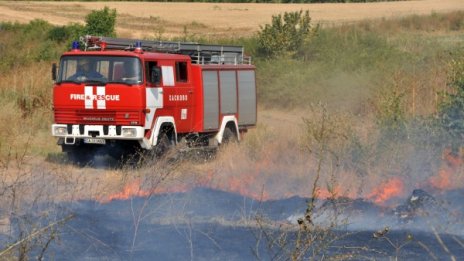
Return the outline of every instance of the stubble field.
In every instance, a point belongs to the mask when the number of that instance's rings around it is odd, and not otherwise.
[[[464,1],[458,0],[423,0],[419,1],[408,1],[369,3],[328,4],[258,4],[240,3],[236,4],[212,3],[173,3],[107,2],[20,2],[0,1],[0,22],[5,21],[25,23],[37,18],[42,19],[56,25],[65,25],[71,23],[82,23],[86,14],[106,6],[116,9],[118,14],[117,30],[120,36],[131,37],[151,37],[160,35],[167,36],[178,36],[187,33],[214,36],[248,36],[259,30],[259,26],[269,23],[272,16],[280,13],[304,10],[309,10],[313,22],[325,25],[335,25],[369,19],[396,18],[413,14],[424,15],[434,13],[444,13],[452,11],[464,10]]]

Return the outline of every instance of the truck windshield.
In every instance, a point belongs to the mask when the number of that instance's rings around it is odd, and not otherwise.
[[[143,80],[141,63],[139,59],[135,57],[111,56],[63,56],[60,63],[60,69],[58,75],[57,83],[65,82],[86,83],[95,83],[99,84],[114,83],[121,83],[129,85],[140,84]]]

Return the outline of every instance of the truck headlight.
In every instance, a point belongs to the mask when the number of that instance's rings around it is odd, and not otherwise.
[[[62,126],[55,126],[54,130],[54,134],[58,136],[63,136],[67,135],[67,128]]]
[[[137,133],[137,130],[134,128],[123,128],[122,131],[122,136],[125,137],[136,137]]]

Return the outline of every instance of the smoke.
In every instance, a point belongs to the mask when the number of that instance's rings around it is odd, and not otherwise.
[[[376,231],[388,227],[393,235],[400,230],[414,233],[442,233],[463,236],[462,179],[462,156],[460,151],[447,146],[433,133],[417,129],[409,129],[406,135],[395,136],[375,128],[370,119],[360,123],[358,118],[351,115],[325,116],[324,125],[320,124],[324,114],[318,110],[298,113],[264,112],[259,115],[264,118],[258,126],[244,135],[241,143],[221,147],[215,154],[203,157],[187,152],[178,153],[141,164],[112,165],[106,156],[94,155],[94,166],[73,166],[60,161],[35,162],[18,183],[22,185],[21,200],[32,202],[49,202],[50,206],[41,212],[78,214],[71,228],[81,232],[87,229],[99,231],[101,225],[103,238],[90,233],[99,242],[97,248],[105,257],[115,254],[101,250],[106,245],[117,248],[118,256],[127,257],[127,250],[146,249],[143,242],[154,235],[144,229],[168,231],[182,236],[168,238],[188,246],[193,239],[207,238],[208,242],[216,242],[221,235],[211,232],[215,228],[230,236],[229,228],[257,228],[256,216],[269,218],[269,227],[289,226],[293,232],[299,220],[305,216],[310,198],[317,197],[312,219],[316,226],[336,231]],[[61,220],[63,215],[53,214],[41,222],[38,227]],[[114,230],[119,235],[116,241],[109,240]],[[320,136],[320,126],[325,126],[325,135]],[[201,252],[199,247],[192,246],[194,253]],[[66,207],[51,205],[61,201]],[[117,228],[126,226],[130,231]],[[30,205],[23,204],[23,211]],[[247,234],[247,243],[252,241]],[[65,231],[71,235],[77,232]]]
[[[118,191],[98,199],[106,203],[119,199],[129,199],[133,197],[144,197],[166,193],[187,193],[199,187],[212,189],[240,195],[260,206],[289,199],[298,201],[279,214],[280,220],[291,223],[304,216],[307,199],[317,197],[318,207],[314,221],[324,226],[335,217],[346,229],[355,230],[369,229],[375,230],[382,226],[400,229],[422,230],[429,231],[433,229],[443,233],[461,233],[462,229],[462,213],[452,211],[458,208],[456,201],[447,197],[462,188],[462,155],[443,145],[436,145],[436,134],[417,129],[408,131],[409,135],[400,137],[373,129],[369,130],[350,127],[354,119],[340,117],[334,118],[334,125],[327,119],[326,126],[331,127],[327,141],[331,151],[320,161],[314,149],[308,150],[309,145],[316,147],[317,143],[310,143],[305,139],[308,127],[303,120],[309,118],[308,114],[301,115],[295,114],[287,118],[282,117],[279,113],[269,112],[260,117],[269,117],[255,129],[245,135],[240,145],[233,144],[221,148],[212,158],[190,157],[186,153],[178,157],[176,172],[156,185],[156,189],[147,185],[146,178],[132,179]],[[435,199],[420,206],[414,205],[411,200],[417,191],[423,191]],[[142,167],[141,172],[159,169]],[[281,119],[280,124],[275,124],[275,119]],[[314,118],[322,116],[313,112]],[[314,181],[319,172],[319,180]],[[436,207],[445,204],[446,208]]]
[[[263,229],[257,225],[257,217],[266,217],[272,232],[281,227],[288,227],[288,241],[290,245],[297,227],[296,220],[304,215],[309,198],[296,196],[271,199],[270,195],[282,195],[283,190],[266,192],[264,186],[247,196],[243,194],[255,188],[254,183],[261,182],[268,186],[285,186],[288,176],[262,177],[262,173],[278,175],[266,167],[280,166],[278,162],[267,161],[258,168],[242,168],[246,174],[251,173],[249,179],[237,184],[229,181],[239,181],[241,176],[231,178],[234,169],[242,164],[227,157],[244,149],[240,146],[231,146],[219,152],[214,160],[193,161],[184,159],[175,160],[168,157],[136,168],[110,169],[105,170],[87,167],[76,168],[67,164],[53,172],[46,172],[36,178],[24,177],[34,184],[50,184],[43,188],[51,198],[41,198],[33,206],[24,204],[22,214],[10,219],[10,238],[0,234],[0,240],[6,244],[13,243],[21,231],[36,231],[56,223],[55,230],[48,230],[35,243],[37,247],[31,255],[37,254],[50,238],[57,236],[60,240],[51,242],[45,256],[52,254],[58,259],[69,257],[74,259],[109,258],[116,260],[149,260],[155,255],[163,259],[210,259],[247,260],[255,257],[249,246],[257,247],[262,258],[270,257],[265,241],[257,242],[257,234]],[[417,192],[398,200],[397,206],[379,205],[366,198],[344,197],[333,197],[326,200],[318,199],[313,220],[314,224],[322,228],[333,229],[333,233],[342,234],[354,232],[351,237],[344,237],[335,243],[354,247],[363,244],[368,248],[379,251],[365,255],[378,258],[381,253],[385,253],[386,258],[391,257],[391,251],[385,243],[377,245],[377,241],[372,241],[372,232],[388,226],[391,231],[388,235],[392,240],[402,242],[404,233],[411,233],[429,246],[435,254],[442,257],[447,255],[433,246],[433,231],[449,234],[442,238],[452,251],[460,250],[459,246],[453,245],[452,235],[462,235],[462,215],[464,211],[461,203],[464,198],[462,190],[452,190],[441,194],[426,194]],[[211,165],[222,161],[229,162],[228,168],[229,172],[207,172],[203,175],[198,174],[200,169],[210,170]],[[284,166],[288,168],[302,159],[291,155]],[[63,187],[64,180],[68,180],[66,191],[54,191],[54,187]],[[415,253],[413,248],[405,247],[405,253]],[[18,224],[25,224],[23,220],[32,221],[29,227]],[[62,179],[53,183],[59,172]],[[37,167],[29,173],[39,174]],[[69,214],[72,218],[60,224]],[[342,193],[340,189],[334,189],[335,194]],[[256,166],[251,159],[247,164]],[[427,251],[420,254],[427,256]],[[67,195],[67,199],[60,195]]]
[[[294,196],[312,197],[315,178],[319,175],[319,179],[316,185],[319,198],[339,197],[360,198],[368,199],[378,204],[394,205],[399,203],[398,199],[404,199],[415,189],[426,189],[434,192],[463,188],[462,153],[447,146],[450,142],[440,132],[440,127],[434,129],[424,123],[412,123],[399,129],[385,129],[372,123],[375,119],[363,119],[349,114],[329,115],[325,123],[327,135],[325,141],[317,141],[317,128],[321,126],[322,111],[310,111],[308,112],[262,112],[259,126],[244,136],[242,143],[238,146],[230,146],[219,152],[214,161],[193,165],[186,174],[204,177],[207,181],[204,185],[223,190],[234,192],[257,199],[280,199]],[[322,146],[325,150],[323,156],[318,149]],[[312,125],[307,124],[308,118]],[[307,137],[311,135],[312,141]]]

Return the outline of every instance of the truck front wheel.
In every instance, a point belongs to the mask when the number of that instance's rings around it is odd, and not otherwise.
[[[91,165],[94,155],[91,150],[82,146],[71,146],[65,149],[69,160],[72,163],[81,166]]]
[[[158,142],[156,146],[155,147],[155,155],[156,157],[160,157],[167,153],[172,147],[173,144],[172,143],[168,136],[165,132],[164,132],[160,134],[158,138]]]

